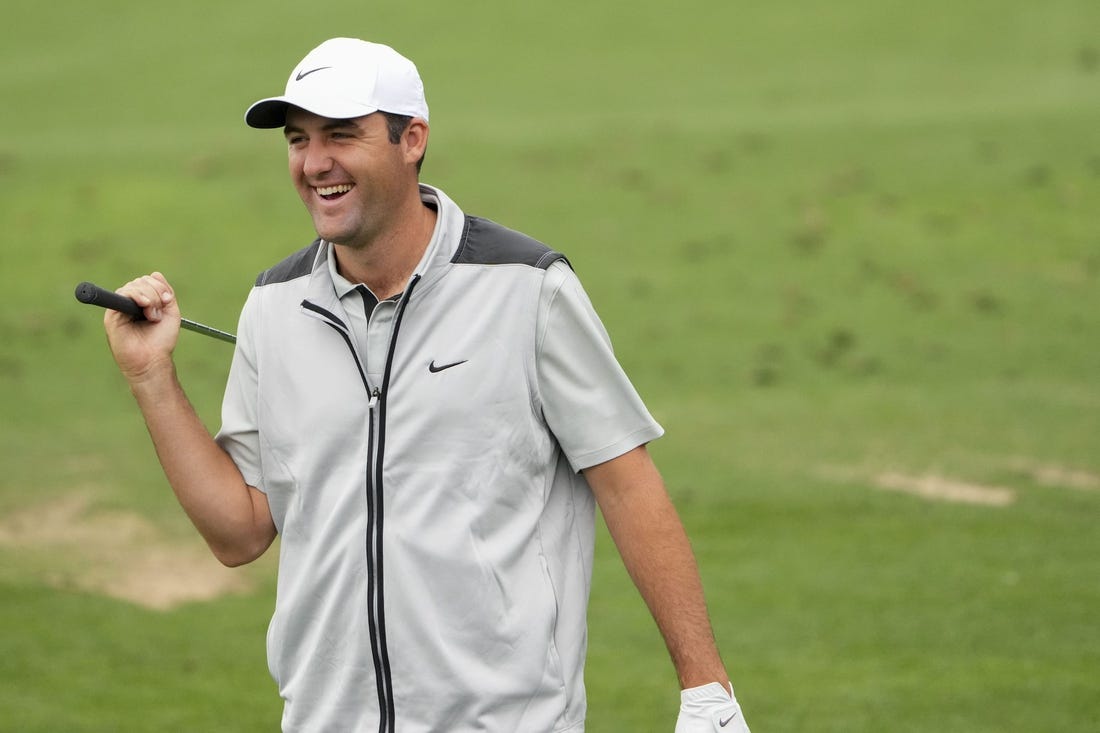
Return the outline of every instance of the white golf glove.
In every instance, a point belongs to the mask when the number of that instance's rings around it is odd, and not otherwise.
[[[686,689],[681,692],[681,706],[674,733],[750,733],[731,685],[728,691],[721,684],[714,682],[703,686]]]

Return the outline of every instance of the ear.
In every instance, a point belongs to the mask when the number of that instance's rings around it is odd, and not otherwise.
[[[426,150],[430,130],[427,122],[421,118],[415,117],[409,123],[403,133],[403,142],[406,161],[413,165],[423,157]]]

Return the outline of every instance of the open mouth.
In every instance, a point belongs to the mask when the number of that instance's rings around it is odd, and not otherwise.
[[[315,190],[320,197],[327,201],[333,201],[338,199],[353,189],[353,184],[340,184],[336,185],[323,187],[315,187]]]

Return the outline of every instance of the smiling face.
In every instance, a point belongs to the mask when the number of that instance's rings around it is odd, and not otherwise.
[[[291,106],[287,113],[285,130],[291,179],[311,215],[317,234],[327,241],[355,248],[363,248],[399,229],[411,206],[419,206],[416,164],[426,144],[427,126],[422,120],[414,119],[397,144],[390,141],[385,117],[379,113],[348,120],[325,118]]]

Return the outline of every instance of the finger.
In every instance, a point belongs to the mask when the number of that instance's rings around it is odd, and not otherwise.
[[[142,278],[138,278],[127,283],[120,288],[116,292],[129,298],[142,308],[146,319],[155,321],[159,319],[159,314],[154,306],[160,302],[159,293]]]
[[[163,279],[159,279],[150,274],[131,281],[122,287],[117,292],[130,298],[141,307],[147,320],[155,322],[161,320],[162,314],[162,308],[166,302],[164,296],[165,292],[171,293],[171,289]],[[169,296],[168,303],[173,299]]]
[[[172,289],[163,275],[158,272],[140,278],[141,283],[148,289],[147,291],[155,304],[165,304],[171,302],[174,296]]]
[[[164,288],[160,290],[162,302],[166,304],[170,302],[174,299],[174,291],[163,274],[158,271],[155,271],[148,276],[158,281]]]

